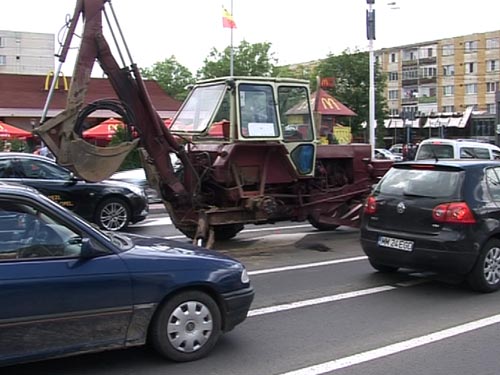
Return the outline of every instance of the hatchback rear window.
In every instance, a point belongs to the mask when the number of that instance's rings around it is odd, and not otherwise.
[[[416,169],[405,169],[393,168],[387,173],[377,186],[375,191],[383,194],[398,195],[420,196],[427,197],[454,197],[458,194],[460,185],[461,177],[460,171],[454,170]]]
[[[454,159],[454,152],[453,145],[447,144],[423,144],[419,147],[417,158],[418,160],[433,159]]]

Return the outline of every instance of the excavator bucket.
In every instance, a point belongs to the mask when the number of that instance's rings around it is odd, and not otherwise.
[[[129,142],[125,142],[115,146],[102,147],[91,144],[79,137],[73,130],[78,107],[73,107],[62,112],[33,131],[36,134],[40,136],[43,141],[55,155],[59,164],[68,168],[80,177],[88,181],[96,182],[105,179],[118,170],[128,153],[136,147],[139,142],[139,138]]]

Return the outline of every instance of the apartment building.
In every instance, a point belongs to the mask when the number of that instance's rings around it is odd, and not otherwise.
[[[0,74],[46,74],[54,69],[55,38],[53,34],[0,30]]]
[[[500,123],[498,119],[498,102],[494,95],[499,91],[500,73],[500,31],[473,34],[383,49],[376,51],[375,55],[380,67],[388,77],[386,95],[390,116],[394,118],[418,118],[418,128],[427,127],[429,135],[442,135],[443,129],[439,124],[445,124],[448,135],[465,137],[484,138],[490,141],[496,141],[496,124]],[[440,127],[441,134],[432,133],[432,127]],[[463,121],[451,121],[462,117]]]

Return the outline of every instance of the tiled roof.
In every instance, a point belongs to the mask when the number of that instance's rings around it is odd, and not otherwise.
[[[4,108],[24,110],[34,109],[41,110],[44,108],[48,93],[46,89],[46,75],[41,75],[0,74],[0,108]],[[145,84],[149,93],[152,102],[157,111],[168,112],[174,112],[179,109],[181,102],[172,98],[164,92],[156,81],[146,80]],[[100,99],[118,98],[108,80],[104,78],[91,78],[86,97],[86,103],[90,103]],[[60,76],[58,87],[54,92],[49,108],[52,110],[62,110],[66,107],[67,91],[64,90],[64,85],[63,78]],[[69,85],[71,77],[66,77]]]

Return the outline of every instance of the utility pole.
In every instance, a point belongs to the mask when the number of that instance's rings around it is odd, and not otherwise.
[[[366,22],[367,38],[369,42],[369,122],[368,120],[369,128],[369,142],[371,146],[371,159],[374,159],[375,149],[375,72],[374,65],[375,61],[374,57],[373,42],[375,39],[375,11],[373,7],[375,0],[366,0],[368,7],[366,14]]]

